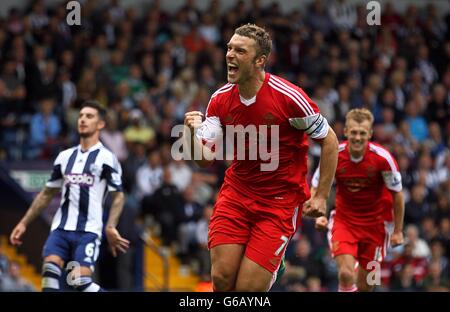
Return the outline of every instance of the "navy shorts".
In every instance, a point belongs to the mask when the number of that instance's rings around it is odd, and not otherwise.
[[[72,261],[78,262],[80,266],[88,267],[94,272],[94,266],[99,254],[100,240],[97,234],[89,232],[75,231],[68,231],[57,229],[51,232],[43,248],[43,256],[44,258],[50,255],[56,255],[62,258],[66,265]]]

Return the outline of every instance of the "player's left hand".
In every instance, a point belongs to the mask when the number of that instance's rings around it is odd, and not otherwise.
[[[108,242],[112,253],[115,258],[117,255],[117,251],[122,251],[120,252],[126,253],[126,252],[129,247],[130,242],[127,240],[121,237],[121,236],[115,227],[107,227],[105,231]]]
[[[394,232],[391,237],[390,242],[391,247],[395,247],[403,244],[404,243],[404,239],[402,231],[394,231]]]
[[[303,204],[303,215],[309,217],[317,218],[323,216],[325,216],[326,212],[326,199],[319,197],[313,196],[307,201]]]

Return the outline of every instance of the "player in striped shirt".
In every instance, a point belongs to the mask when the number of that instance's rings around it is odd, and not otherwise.
[[[230,135],[229,139],[247,132],[245,138],[234,140],[233,162],[226,172],[225,179],[216,202],[210,224],[208,246],[211,252],[213,288],[217,291],[268,291],[277,275],[287,244],[296,230],[302,211],[308,215],[317,217],[323,214],[334,174],[337,160],[337,141],[336,136],[314,102],[300,88],[281,78],[263,71],[271,51],[271,38],[265,30],[255,25],[247,24],[236,29],[227,46],[228,83],[213,94],[208,105],[204,122],[201,112],[188,112],[185,116],[186,131],[184,135],[192,151],[203,150],[202,158],[195,161],[201,166],[208,166],[219,153],[218,141],[223,135],[228,136],[228,130],[241,129]],[[311,198],[306,180],[308,148],[308,137],[318,141],[322,147],[322,162],[321,179],[315,196]],[[271,147],[269,158],[261,154],[252,157],[251,149],[262,144]],[[239,157],[239,148],[245,150],[244,157]]]
[[[76,268],[68,280],[69,284],[79,291],[91,292],[102,291],[101,287],[92,281],[94,266],[98,256],[103,227],[103,204],[107,192],[111,192],[112,204],[105,230],[106,236],[112,252],[115,257],[118,251],[126,252],[129,245],[129,241],[121,237],[116,228],[124,203],[124,195],[122,191],[121,172],[121,167],[114,154],[105,148],[99,140],[99,135],[105,124],[105,110],[94,101],[86,101],[80,111],[78,121],[79,145],[63,151],[56,158],[51,176],[45,187],[36,197],[25,215],[13,230],[10,236],[10,240],[13,245],[20,245],[22,237],[26,231],[27,227],[41,212],[49,204],[56,194],[62,191],[60,206],[53,219],[50,234],[43,248],[43,270],[42,287],[43,291],[57,291],[61,288],[59,283],[63,267],[75,260],[77,264],[72,263]]]
[[[375,143],[369,141],[372,135],[373,114],[366,109],[353,109],[346,115],[345,134],[348,140],[339,145],[338,163],[335,176],[336,186],[336,193],[335,210],[331,212],[329,222],[326,217],[320,217],[316,219],[316,227],[323,230],[328,226],[328,238],[332,255],[338,265],[339,291],[369,291],[373,290],[375,280],[368,280],[368,274],[374,270],[383,259],[389,245],[395,246],[403,243],[403,227],[404,205],[401,176],[396,162],[392,155],[383,147]],[[312,180],[312,188],[310,192],[314,193],[321,175],[317,169]],[[392,222],[392,210],[394,210],[394,230],[390,229]],[[358,267],[357,274],[354,267]]]

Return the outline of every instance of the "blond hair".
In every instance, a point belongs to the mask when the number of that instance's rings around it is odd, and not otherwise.
[[[349,120],[353,120],[359,123],[361,123],[366,120],[368,120],[369,121],[371,126],[373,125],[374,119],[373,115],[368,109],[364,108],[357,108],[350,110],[346,115],[346,125]]]

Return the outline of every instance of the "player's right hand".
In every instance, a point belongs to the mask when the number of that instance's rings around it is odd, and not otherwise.
[[[314,196],[313,196],[303,204],[303,209],[302,211],[304,216],[310,217],[317,218],[325,215],[326,211],[326,199],[320,197]]]
[[[26,231],[26,225],[20,222],[21,223],[18,223],[11,233],[10,237],[10,241],[12,245],[21,245],[22,243],[21,238]]]
[[[328,219],[324,216],[316,218],[315,223],[315,228],[318,230],[323,231],[327,229],[328,221]]]
[[[188,126],[191,130],[194,130],[200,127],[202,123],[202,121],[203,113],[199,111],[193,111],[185,113],[184,125]]]
[[[122,237],[121,236],[118,231],[115,227],[109,227],[109,226],[105,229],[106,237],[110,247],[110,249],[114,257],[116,257],[118,252],[119,251],[123,253],[126,253],[127,249],[129,248],[130,242]]]

